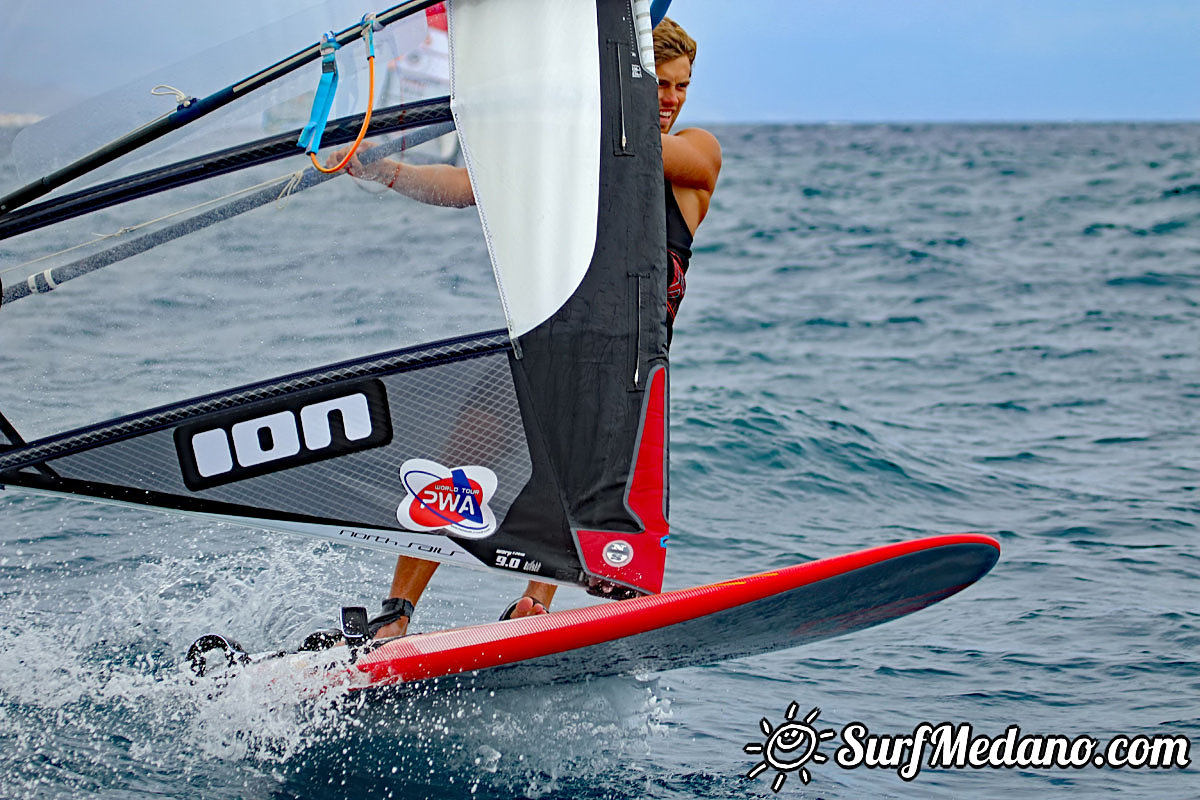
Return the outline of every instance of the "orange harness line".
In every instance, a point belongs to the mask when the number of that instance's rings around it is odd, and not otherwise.
[[[356,139],[349,150],[339,164],[332,168],[326,168],[318,162],[316,153],[308,153],[315,169],[322,173],[331,174],[339,171],[346,167],[355,154],[365,136],[371,120],[374,100],[375,72],[375,55],[368,55],[369,73],[369,89],[366,112],[362,126]]]

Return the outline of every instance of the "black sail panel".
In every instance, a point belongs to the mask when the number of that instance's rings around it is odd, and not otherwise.
[[[594,255],[580,287],[550,319],[518,339],[520,358],[513,361],[522,404],[536,419],[547,441],[547,471],[554,475],[563,500],[565,520],[552,513],[522,522],[552,529],[568,524],[575,536],[582,532],[602,533],[598,559],[584,560],[586,546],[579,544],[591,584],[607,591],[618,586],[646,593],[661,590],[662,549],[666,528],[665,384],[652,402],[650,388],[655,377],[666,384],[666,247],[660,134],[657,121],[657,84],[652,70],[641,67],[629,3],[612,0],[597,3],[598,51],[602,89],[599,210]],[[642,468],[658,475],[658,497],[647,502],[661,511],[655,515],[639,514],[631,505],[631,493],[642,488],[634,484],[634,461],[647,437],[658,441],[657,463]],[[610,542],[616,543],[609,559],[603,557]]]
[[[509,366],[510,342],[498,331],[383,354],[246,386],[0,450],[0,484],[166,508],[472,566],[496,566],[497,552],[517,550],[510,536],[495,531],[533,471]],[[579,576],[572,553],[564,560],[541,554],[548,575]],[[531,564],[505,561],[505,569],[528,569]]]

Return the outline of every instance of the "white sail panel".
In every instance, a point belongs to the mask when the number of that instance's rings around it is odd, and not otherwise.
[[[505,2],[451,0],[450,13],[452,107],[512,338],[527,333],[556,312],[579,286],[589,266],[595,245],[599,187],[601,106],[596,11],[592,0],[509,0]]]

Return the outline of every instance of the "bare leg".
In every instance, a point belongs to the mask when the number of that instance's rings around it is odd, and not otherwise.
[[[390,591],[388,596],[402,598],[416,605],[439,565],[437,562],[400,555],[396,565]],[[381,628],[375,637],[380,638],[406,635],[410,619],[402,618]]]
[[[401,555],[397,561],[389,596],[405,599],[416,605],[438,567],[439,563]],[[523,595],[511,617],[516,618],[546,613],[556,592],[557,585],[530,580]],[[410,620],[403,618],[382,627],[375,637],[382,638],[406,635]]]

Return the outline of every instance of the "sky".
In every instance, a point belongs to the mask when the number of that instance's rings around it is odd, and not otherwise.
[[[700,0],[676,0],[670,12],[700,43],[692,90],[697,118],[725,121],[910,121],[1200,120],[1200,0],[762,0],[744,5],[755,9],[732,25],[728,5]]]
[[[858,122],[1200,120],[1200,0],[747,0],[674,0],[670,14],[700,42],[693,83],[681,122]],[[323,5],[312,1],[182,0],[58,0],[51,23],[36,0],[5,0],[0,5],[0,113],[48,113],[76,99],[91,96],[269,23],[275,9]],[[378,0],[378,8],[337,0],[342,10],[331,15],[329,26],[346,27],[370,7],[380,11],[392,3]],[[255,57],[264,65],[283,55],[265,47]]]

